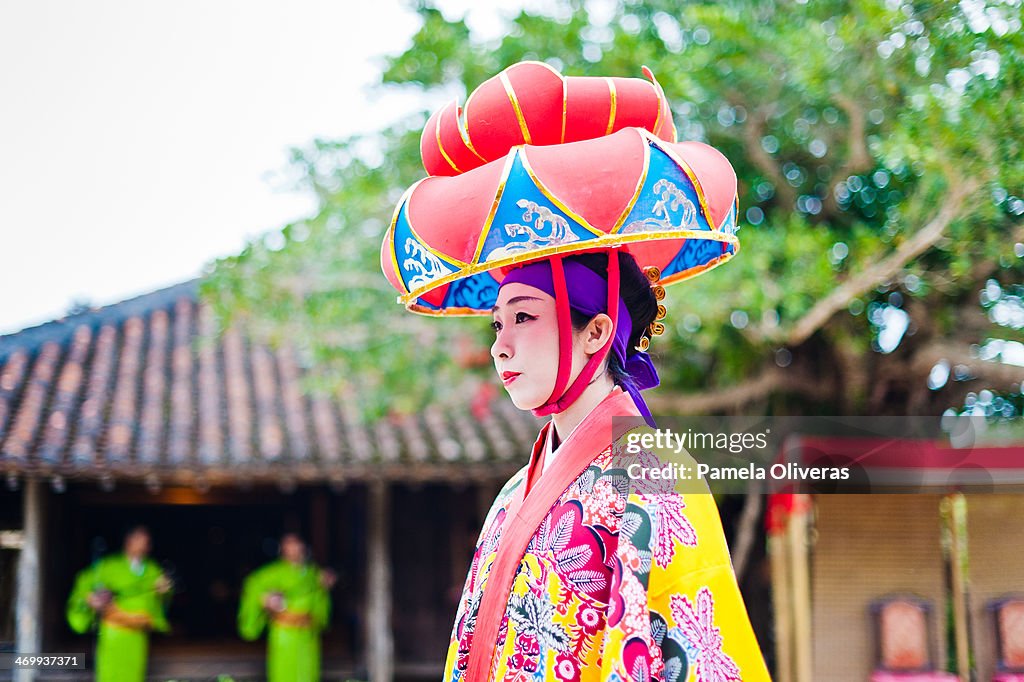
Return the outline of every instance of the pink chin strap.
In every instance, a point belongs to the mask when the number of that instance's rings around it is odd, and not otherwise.
[[[532,414],[539,417],[562,412],[576,401],[589,384],[591,379],[610,350],[615,339],[618,320],[619,276],[619,261],[617,251],[608,250],[607,312],[612,322],[612,330],[607,341],[595,354],[591,356],[571,386],[565,390],[571,370],[572,360],[572,330],[570,308],[561,255],[555,255],[550,258],[554,288],[559,340],[559,364],[554,389],[544,404],[532,410]]]

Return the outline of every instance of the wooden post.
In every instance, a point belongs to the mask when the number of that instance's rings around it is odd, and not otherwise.
[[[775,682],[794,682],[794,668],[793,653],[794,649],[791,584],[791,574],[789,569],[785,534],[780,530],[778,534],[772,533],[768,537],[767,546],[771,569],[773,611],[775,623],[775,639],[776,659]]]
[[[806,501],[795,504],[788,523],[789,566],[792,576],[793,628],[795,647],[794,655],[795,663],[795,682],[813,682],[813,672],[811,605],[808,548],[808,529],[809,509]]]
[[[42,561],[42,548],[44,544],[44,503],[43,498],[45,491],[41,482],[33,478],[26,478],[23,493],[23,544],[19,556],[16,595],[16,653],[42,653],[41,611]],[[15,671],[14,681],[19,682],[30,682],[36,677],[33,670],[22,669]]]
[[[965,590],[965,577],[963,572],[964,558],[963,554],[965,550],[961,531],[966,528],[966,501],[961,492],[948,497],[951,546],[950,551],[953,611],[954,619],[954,633],[957,661],[958,675],[961,682],[970,682],[969,650],[967,620],[967,612]]]
[[[761,511],[761,505],[763,494],[762,487],[757,480],[750,480],[744,498],[744,502],[734,544],[735,549],[730,548],[734,571],[738,582],[741,584],[745,575],[757,532],[757,524]]]
[[[386,481],[370,481],[368,492],[368,525],[367,616],[366,620],[367,664],[371,682],[391,682],[393,675],[393,643],[390,616],[391,607],[389,535],[389,490]]]

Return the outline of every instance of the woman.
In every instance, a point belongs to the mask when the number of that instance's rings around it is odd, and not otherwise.
[[[172,582],[156,562],[149,558],[151,543],[150,533],[145,526],[138,525],[125,532],[122,552],[103,557],[78,573],[66,607],[67,622],[76,633],[83,634],[95,627],[98,631],[95,659],[95,679],[99,682],[143,682],[146,677],[150,631],[169,632],[166,610],[172,589]]]
[[[491,314],[496,336],[491,351],[498,374],[515,405],[551,419],[541,428],[528,464],[503,486],[485,520],[460,602],[445,669],[445,680],[634,680],[759,681],[769,679],[740,597],[713,497],[655,488],[627,477],[622,450],[615,446],[628,431],[654,423],[639,391],[657,385],[658,377],[646,353],[650,335],[662,332],[664,286],[726,262],[735,252],[735,177],[725,158],[706,145],[677,143],[667,105],[657,83],[629,79],[564,78],[543,64],[525,63],[511,67],[473,92],[465,113],[449,105],[428,121],[420,148],[430,177],[414,186],[401,201],[383,246],[382,267],[410,310],[428,314]],[[640,459],[657,466],[653,456],[641,452]]]
[[[310,561],[305,543],[296,533],[286,531],[279,540],[280,557],[250,573],[244,580],[237,618],[238,629],[243,640],[254,641],[267,629],[267,682],[320,682],[321,656],[320,634],[330,621],[331,601],[329,591],[335,580],[333,572],[319,568]]]

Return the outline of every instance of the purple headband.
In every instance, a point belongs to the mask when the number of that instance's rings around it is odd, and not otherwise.
[[[647,352],[637,351],[627,359],[627,345],[632,329],[632,323],[627,306],[619,296],[618,303],[618,319],[611,351],[629,376],[629,380],[623,382],[622,388],[630,394],[646,421],[653,429],[657,426],[639,391],[659,386],[660,380]],[[607,313],[607,280],[577,261],[562,260],[570,308],[591,317],[599,313]],[[538,289],[555,298],[555,291],[550,261],[546,258],[514,269],[502,280],[501,285],[518,282]]]

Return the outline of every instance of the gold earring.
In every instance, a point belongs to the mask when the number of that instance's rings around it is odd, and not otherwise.
[[[665,325],[660,322],[652,322],[648,329],[652,336],[656,336],[664,334],[665,329]]]
[[[639,339],[639,345],[634,347],[636,351],[645,352],[649,348],[650,342],[646,334]]]

